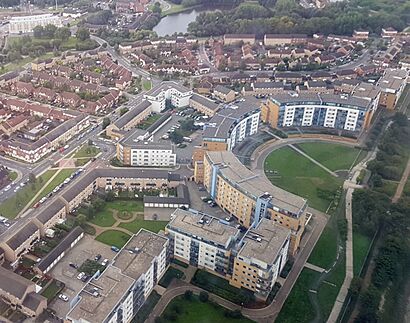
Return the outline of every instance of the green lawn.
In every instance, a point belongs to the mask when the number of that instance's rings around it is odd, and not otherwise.
[[[304,143],[296,145],[300,148],[311,157],[322,164],[326,167],[333,171],[340,170],[348,170],[366,156],[367,152],[365,151],[363,152],[359,149],[339,144],[318,142],[313,143]]]
[[[308,260],[309,263],[316,265],[322,268],[326,269],[330,268],[335,260],[337,249],[337,236],[335,230],[328,224],[324,229]]]
[[[225,316],[226,309],[214,303],[208,302],[205,303],[200,301],[197,296],[192,296],[192,300],[187,300],[182,296],[178,296],[171,301],[164,311],[161,317],[167,322],[169,321],[168,316],[170,313],[174,313],[176,308],[181,313],[176,315],[176,319],[172,322],[181,323],[249,323],[253,321],[243,317],[237,319]]]
[[[160,299],[162,297],[154,290],[153,290],[137,313],[133,320],[130,322],[134,323],[145,322],[149,315],[152,311]]]
[[[18,175],[17,176],[17,172],[11,171],[8,175],[9,180],[13,181],[16,180]]]
[[[73,157],[74,158],[78,158],[95,157],[100,151],[100,149],[99,148],[94,146],[90,146],[87,144],[85,144],[77,151]]]
[[[2,68],[0,68],[0,75],[3,74],[4,74],[10,71],[14,71],[33,61],[33,58],[29,57],[25,57],[18,61],[13,63],[9,63],[5,65],[2,65]],[[53,57],[54,57],[54,54],[52,53],[47,53],[37,58],[41,60],[46,59]]]
[[[308,294],[312,284],[320,277],[320,273],[314,271],[307,268],[304,268],[301,273],[285,302],[275,322],[278,323],[286,323],[309,322],[315,318],[315,312],[310,302]]]
[[[112,210],[109,210],[105,208],[104,210],[98,212],[93,219],[90,220],[90,222],[96,225],[103,227],[109,227],[113,226],[116,221],[115,220],[113,216]]]
[[[169,267],[165,274],[163,276],[158,283],[160,285],[163,287],[167,288],[175,277],[177,279],[181,279],[184,277],[184,273],[180,270],[173,267]]]
[[[354,275],[359,277],[361,269],[364,263],[370,247],[371,243],[371,238],[361,233],[356,230],[353,230],[353,261]]]
[[[410,178],[409,178],[403,190],[403,194],[401,195],[406,196],[410,196]]]
[[[50,301],[62,290],[63,286],[58,284],[59,283],[55,280],[53,280],[47,287],[46,289],[41,292],[41,295],[45,297]]]
[[[161,230],[163,230],[168,222],[169,221],[142,220],[144,219],[136,219],[130,222],[124,222],[120,224],[118,226],[126,229],[134,233],[136,233],[142,228],[157,233]]]
[[[318,289],[318,299],[323,317],[325,322],[326,321],[331,312],[333,306],[335,302],[341,286],[343,283],[345,276],[345,257],[337,264],[328,277],[321,284]]]
[[[115,246],[121,249],[130,238],[130,235],[127,234],[120,231],[114,230],[107,230],[96,237],[95,240],[99,241],[110,246]]]
[[[151,80],[148,80],[144,78],[142,81],[142,87],[145,91],[149,91],[152,87],[152,83]]]
[[[113,200],[115,201],[107,202],[106,207],[107,209],[111,209],[116,210],[120,212],[126,211],[127,212],[142,212],[144,211],[144,207],[143,202],[142,200]]]
[[[333,195],[339,186],[343,183],[342,179],[334,177],[315,164],[305,157],[288,147],[286,147],[272,152],[265,161],[265,171],[269,170],[278,172],[278,174],[266,173],[266,174],[273,184],[307,199],[310,206],[321,211],[326,211],[331,201],[328,197],[320,194],[319,189],[328,194],[325,195]]]
[[[43,189],[38,197],[33,204],[33,205],[39,201],[42,197],[46,196],[55,189],[55,187],[59,185],[74,172],[74,169],[63,169],[59,171],[59,172],[53,180]]]
[[[398,182],[387,180],[382,180],[383,184],[383,186],[379,187],[374,187],[374,190],[379,191],[377,192],[383,193],[390,197],[393,197],[397,189],[398,183]]]
[[[146,129],[159,119],[163,115],[159,114],[151,114],[150,116],[141,122],[138,126],[140,128],[145,130]]]
[[[38,178],[37,178],[35,183],[30,183],[28,184],[11,197],[0,204],[0,214],[8,218],[15,218],[18,214],[30,201],[44,185],[54,174],[57,170],[49,170],[46,172]]]

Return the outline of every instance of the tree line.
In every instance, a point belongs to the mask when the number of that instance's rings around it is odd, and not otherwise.
[[[361,0],[345,1],[332,3],[322,10],[304,9],[293,0],[278,0],[274,1],[263,1],[247,3],[241,3],[232,10],[224,11],[202,12],[188,27],[189,32],[202,37],[221,35],[228,33],[253,33],[260,37],[267,33],[302,33],[311,35],[314,33],[351,35],[355,29],[366,29],[373,33],[380,33],[383,27],[392,27],[398,30],[405,28],[410,23],[410,2],[389,0],[379,0],[371,1]]]
[[[392,174],[399,177],[399,171],[390,172],[391,167],[397,167],[397,162],[402,159],[408,160],[410,148],[410,123],[405,115],[396,114],[390,127],[383,135],[378,146],[379,151],[375,160],[367,165],[372,171],[369,190],[356,190],[353,195],[353,228],[371,238],[377,233],[377,248],[374,259],[374,268],[372,273],[370,285],[365,289],[361,289],[361,278],[355,278],[352,282],[350,291],[352,296],[360,301],[360,311],[354,322],[376,322],[385,321],[386,317],[392,318],[390,311],[382,306],[382,297],[387,300],[384,306],[396,306],[395,302],[391,300],[401,297],[395,287],[402,285],[408,277],[406,273],[410,267],[410,243],[409,239],[410,217],[410,198],[405,196],[396,203],[392,203],[389,196],[374,190],[373,187],[378,185],[378,178],[390,178]]]

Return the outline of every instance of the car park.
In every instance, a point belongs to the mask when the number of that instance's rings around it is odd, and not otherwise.
[[[77,279],[81,280],[85,275],[85,274],[86,273],[82,272],[77,275]]]

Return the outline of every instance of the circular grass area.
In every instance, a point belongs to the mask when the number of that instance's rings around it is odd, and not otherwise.
[[[117,217],[122,220],[130,220],[133,216],[134,215],[130,212],[125,210],[123,211],[121,211],[117,212]]]
[[[122,248],[125,244],[131,237],[131,236],[123,232],[116,230],[107,230],[96,237],[95,240],[99,241],[110,246],[114,246],[118,248]]]

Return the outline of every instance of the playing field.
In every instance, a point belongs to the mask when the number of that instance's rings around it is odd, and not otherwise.
[[[342,185],[343,181],[341,178],[335,177],[330,174],[312,162],[307,158],[288,147],[284,147],[271,153],[265,161],[265,173],[272,183],[284,189],[307,199],[310,206],[321,211],[326,211],[338,187]]]

